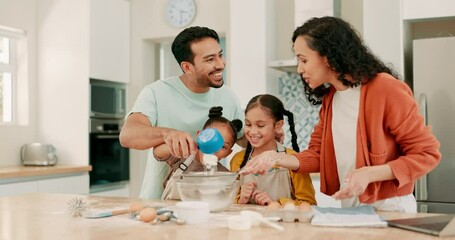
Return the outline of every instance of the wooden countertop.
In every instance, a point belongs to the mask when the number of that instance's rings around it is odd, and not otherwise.
[[[144,200],[129,198],[37,193],[12,196],[0,197],[0,239],[44,239],[48,240],[57,239],[107,239],[111,240],[118,239],[163,239],[208,240],[219,239],[240,240],[259,239],[263,240],[276,239],[359,239],[373,240],[394,239],[424,240],[429,239],[442,239],[428,235],[394,228],[329,228],[312,226],[308,223],[277,223],[284,227],[285,231],[279,231],[263,225],[244,231],[229,230],[225,222],[221,221],[222,216],[227,217],[235,214],[244,209],[259,208],[259,206],[245,205],[233,205],[226,211],[222,213],[211,214],[211,220],[208,224],[190,225],[177,225],[173,222],[166,222],[153,225],[131,219],[126,215],[95,219],[73,218],[67,212],[68,201],[76,197],[82,198],[92,210],[127,208],[131,201],[141,201],[146,204],[154,206],[167,206],[172,207],[175,202]],[[379,213],[389,218],[401,218],[421,216],[427,216],[427,214]]]
[[[18,166],[0,167],[0,179],[13,178],[29,177],[42,176],[57,174],[66,174],[82,172],[87,172],[92,170],[92,167],[89,165],[60,165],[58,164],[53,166]]]

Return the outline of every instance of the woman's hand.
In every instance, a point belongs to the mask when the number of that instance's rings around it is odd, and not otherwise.
[[[240,196],[238,202],[240,204],[244,204],[248,203],[252,195],[256,188],[256,182],[249,182],[242,185],[241,186],[241,191]]]
[[[256,204],[261,205],[267,205],[273,201],[273,200],[267,192],[261,191],[260,191],[256,189],[253,193],[252,196],[253,199],[255,200]]]
[[[346,186],[331,196],[338,200],[343,199],[349,198],[361,195],[365,190],[368,185],[371,181],[370,177],[372,174],[371,167],[361,167],[363,168],[352,170],[347,176],[344,181]]]
[[[348,174],[344,181],[346,185],[336,193],[331,196],[336,199],[342,199],[349,198],[363,194],[369,183],[374,182],[384,181],[396,179],[392,171],[391,167],[387,164],[382,165],[363,167],[359,169],[354,170]]]
[[[275,165],[276,161],[280,159],[280,154],[273,150],[269,150],[271,151],[266,151],[254,157],[249,161],[247,163],[243,169],[242,172],[243,175],[252,174],[264,174],[266,173]]]

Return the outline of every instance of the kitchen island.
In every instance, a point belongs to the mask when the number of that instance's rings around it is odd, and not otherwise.
[[[230,230],[227,226],[227,218],[231,215],[236,215],[241,210],[246,209],[259,208],[259,206],[243,205],[232,205],[227,211],[220,213],[211,213],[210,223],[195,225],[178,225],[171,221],[159,223],[153,225],[132,219],[127,215],[120,215],[112,217],[95,219],[89,219],[82,217],[73,218],[67,211],[68,202],[77,197],[85,201],[90,209],[103,210],[109,210],[127,208],[131,202],[138,201],[151,206],[167,206],[171,208],[176,203],[171,201],[158,201],[130,198],[62,194],[40,193],[33,193],[19,195],[0,197],[0,239],[32,239],[36,240],[43,239],[49,240],[56,239],[106,239],[110,240],[119,239],[178,239],[217,240],[224,239],[241,240],[258,239],[262,240],[275,239],[363,239],[367,240],[374,239],[410,239],[414,240],[435,239],[442,239],[437,237],[394,228],[337,228],[312,226],[308,223],[277,223],[284,227],[284,231],[279,231],[263,225],[242,231],[236,230]],[[387,218],[404,218],[429,215],[421,213],[416,214],[388,213],[378,213]]]

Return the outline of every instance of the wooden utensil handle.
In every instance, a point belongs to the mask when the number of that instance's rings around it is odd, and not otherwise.
[[[124,214],[129,213],[129,209],[122,209],[120,210],[116,210],[112,211],[112,216]]]

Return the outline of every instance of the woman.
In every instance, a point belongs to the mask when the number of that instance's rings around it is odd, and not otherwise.
[[[250,170],[244,173],[266,173],[276,161],[280,165],[301,173],[320,172],[321,180],[321,192],[341,200],[343,207],[349,207],[370,204],[377,210],[409,212],[416,212],[416,202],[413,194],[414,182],[434,168],[440,160],[439,143],[424,124],[423,119],[418,113],[417,105],[408,86],[397,78],[390,68],[372,54],[349,24],[340,19],[332,17],[312,18],[295,30],[292,38],[294,51],[298,61],[298,72],[302,78],[308,99],[314,104],[322,104],[319,115],[320,119],[312,134],[308,149],[294,155],[287,155],[273,151],[266,152],[253,158],[245,167]]]

